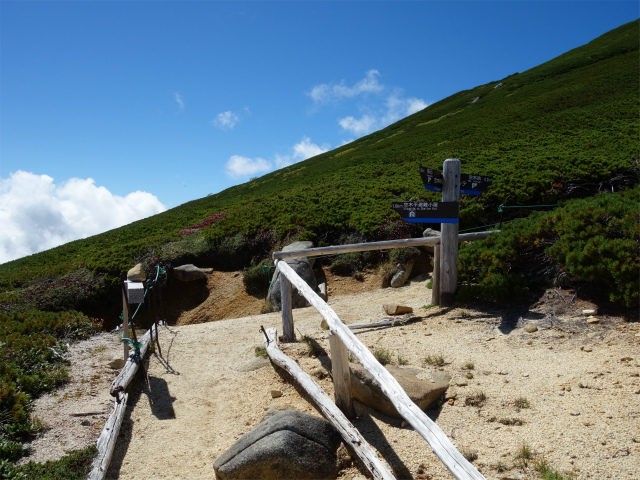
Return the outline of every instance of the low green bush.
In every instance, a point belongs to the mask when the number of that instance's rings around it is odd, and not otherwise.
[[[15,442],[22,441],[41,430],[42,426],[37,420],[31,417],[31,400],[44,392],[49,392],[68,380],[68,369],[61,354],[65,351],[67,341],[86,338],[101,328],[101,322],[74,311],[57,313],[51,312],[30,311],[5,314],[0,313],[0,380],[0,460],[16,461],[16,456],[25,453]]]
[[[598,292],[610,301],[630,308],[639,305],[640,258],[638,248],[640,241],[640,210],[638,202],[640,188],[636,187],[621,192],[601,194],[588,198],[569,201],[552,212],[532,214],[529,218],[518,220],[503,226],[502,233],[462,246],[459,257],[460,279],[471,285],[461,293],[461,300],[472,298],[490,301],[519,300],[535,285],[564,281],[576,286],[587,283],[597,287]]]

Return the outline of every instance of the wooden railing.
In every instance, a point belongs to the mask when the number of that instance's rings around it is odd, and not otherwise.
[[[304,256],[315,256],[338,252],[371,250],[387,248],[403,248],[397,245],[410,246],[435,244],[439,241],[438,237],[425,238],[372,243],[319,248],[288,252],[278,252],[273,255],[276,265],[281,274],[283,332],[286,341],[294,339],[291,305],[291,285],[295,286],[300,294],[316,309],[325,320],[334,338],[332,342],[331,352],[333,368],[334,389],[343,396],[338,405],[347,416],[351,413],[352,405],[349,368],[340,359],[347,357],[346,352],[339,352],[344,349],[352,353],[364,368],[374,379],[402,417],[428,442],[432,450],[445,465],[456,479],[475,480],[485,479],[475,468],[454,446],[443,431],[411,400],[394,377],[382,366],[347,326],[341,322],[337,315],[283,259]],[[477,238],[479,234],[469,234]]]

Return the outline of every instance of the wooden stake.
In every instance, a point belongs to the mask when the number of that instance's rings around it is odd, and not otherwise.
[[[128,303],[124,285],[123,287],[122,293],[123,297],[123,334],[125,338],[129,338],[128,331]],[[124,345],[124,361],[126,362],[129,356],[129,345],[127,341],[123,341]]]
[[[440,272],[441,277],[440,281],[439,304],[442,307],[447,307],[452,305],[457,292],[458,272],[457,264],[458,258],[458,223],[441,223],[441,249]],[[444,161],[443,170],[443,181],[442,202],[459,202],[460,194],[460,179],[461,167],[460,160],[456,159],[448,159]]]
[[[434,267],[432,279],[432,298],[431,303],[437,305],[441,304],[440,303],[440,252],[441,247],[439,244],[434,246]]]
[[[292,294],[291,283],[284,275],[280,274],[281,296],[281,306],[283,329],[283,340],[286,342],[291,342],[295,341],[295,335],[292,311]]]
[[[335,334],[329,333],[329,343],[332,366],[332,372],[334,387],[334,395],[336,406],[350,419],[355,417],[355,410],[353,405],[353,401],[350,377],[349,360],[349,356],[348,351],[340,339]]]

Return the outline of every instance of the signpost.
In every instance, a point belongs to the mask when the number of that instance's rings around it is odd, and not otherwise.
[[[459,199],[461,194],[476,195],[481,195],[494,180],[489,177],[479,175],[461,174],[460,159],[446,159],[443,165],[443,172],[420,166],[419,171],[423,184],[428,191],[442,192],[442,202],[407,202],[393,203],[392,208],[406,221],[410,223],[441,223],[441,243],[436,250],[434,272],[439,271],[442,275],[434,276],[434,280],[438,282],[434,287],[434,297],[440,306],[450,306],[457,290],[458,229],[459,219]]]
[[[459,202],[402,202],[392,204],[392,208],[409,223],[458,223],[459,219]]]

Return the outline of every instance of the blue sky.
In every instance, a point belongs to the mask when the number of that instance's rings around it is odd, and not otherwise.
[[[385,126],[454,93],[532,68],[640,16],[638,1],[323,1],[251,1],[0,1],[0,222],[7,227],[0,235],[0,263],[71,240],[98,233],[221,190],[343,144]]]

